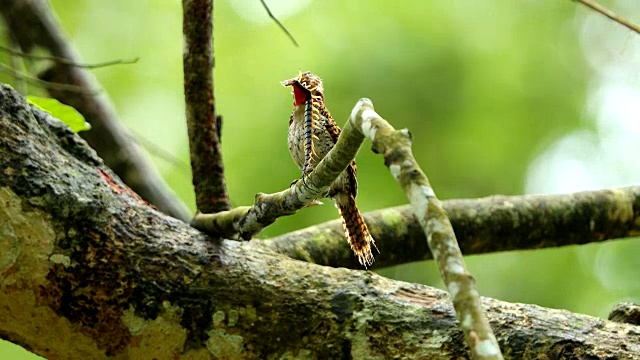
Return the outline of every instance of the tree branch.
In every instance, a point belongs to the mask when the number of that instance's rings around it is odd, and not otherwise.
[[[60,101],[77,109],[93,127],[82,135],[114,171],[138,194],[164,212],[181,220],[188,221],[191,217],[190,211],[176,196],[145,157],[136,143],[131,141],[127,131],[120,123],[113,107],[105,93],[95,94],[101,89],[94,76],[86,70],[73,65],[83,63],[68,41],[46,1],[42,0],[21,1],[17,0],[0,1],[0,10],[11,36],[16,40],[23,52],[28,54],[35,48],[39,46],[47,50],[57,59],[66,59],[66,63],[58,61],[38,77],[44,81],[66,84],[85,89],[85,93],[48,88],[50,95]]]
[[[265,0],[260,0],[260,1],[268,15],[289,38],[296,47],[300,47],[298,43],[293,36],[288,30],[273,14],[270,9]]]
[[[306,182],[299,181],[289,189],[279,193],[270,195],[258,194],[254,206],[238,208],[223,213],[213,214],[198,214],[191,223],[195,227],[212,233],[229,235],[240,233],[243,238],[247,239],[280,216],[289,215],[323,195],[328,187],[353,159],[361,145],[365,135],[372,139],[374,151],[384,153],[385,162],[407,193],[424,232],[427,236],[429,246],[437,261],[444,281],[452,293],[455,307],[462,324],[474,358],[503,358],[481,307],[473,279],[466,269],[450,223],[428,183],[426,177],[420,170],[411,153],[408,131],[396,131],[373,111],[372,105],[367,98],[358,102],[336,144],[309,175]]]
[[[213,80],[214,59],[213,54],[213,0],[183,0],[183,32],[185,41],[183,58],[185,99],[186,105],[186,116],[189,138],[193,185],[194,185],[198,211],[206,213],[215,213],[231,209],[226,188],[221,148],[217,129]]]
[[[637,25],[616,14],[612,11],[606,8],[599,4],[595,1],[591,0],[572,0],[580,3],[601,14],[607,17],[617,23],[639,34],[640,34],[640,26]]]
[[[373,105],[369,99],[360,99],[352,111],[349,123],[371,140],[373,152],[384,155],[385,164],[404,190],[411,204],[413,211],[427,238],[427,242],[439,269],[441,277],[451,296],[456,314],[470,348],[470,354],[473,359],[502,359],[503,357],[495,337],[480,303],[480,297],[475,287],[475,281],[467,269],[450,222],[426,176],[422,171],[413,156],[411,148],[412,138],[407,129],[397,130],[374,111]]]
[[[466,255],[518,250],[526,250],[601,242],[609,240],[640,236],[640,190],[640,186],[558,195],[494,196],[479,199],[445,200],[443,206],[452,224],[462,252]],[[432,259],[424,234],[409,205],[404,205],[363,214],[372,235],[376,240],[380,253],[374,266],[383,267],[417,261]],[[262,241],[262,245],[295,259],[336,267],[360,268],[344,239],[341,221],[331,221]]]
[[[251,359],[299,357],[316,358],[395,358],[410,357],[434,359],[465,358],[467,353],[448,296],[440,290],[386,279],[370,272],[330,268],[295,261],[258,246],[259,242],[238,242],[208,238],[187,225],[159,213],[134,197],[82,140],[59,121],[29,106],[17,93],[7,87],[0,87],[0,228],[0,336],[47,358],[81,359],[113,357],[130,358]],[[615,323],[565,311],[483,299],[499,343],[508,358],[632,358],[640,352],[640,332],[637,326]]]
[[[231,210],[212,214],[197,214],[192,221],[192,226],[215,235],[230,238],[240,237],[246,240],[250,239],[261,230],[275,221],[278,217],[291,215],[303,207],[313,205],[316,199],[323,197],[332,183],[344,170],[356,155],[364,139],[363,135],[353,129],[353,125],[348,122],[337,143],[306,178],[304,182],[298,181],[288,189],[278,193],[268,194],[260,193],[256,195],[254,205],[250,207],[238,207]]]
[[[0,46],[0,50],[15,56],[22,58],[37,60],[47,60],[67,65],[89,69],[94,69],[116,65],[125,64],[133,64],[138,62],[140,58],[126,59],[120,59],[97,63],[87,64],[79,63],[75,63],[69,60],[69,59],[52,56],[41,55],[26,53],[9,48],[4,46]]]

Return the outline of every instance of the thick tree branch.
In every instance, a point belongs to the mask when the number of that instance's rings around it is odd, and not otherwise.
[[[94,76],[86,70],[73,65],[83,63],[68,41],[46,1],[42,0],[5,0],[0,2],[0,12],[3,17],[10,35],[16,40],[23,52],[28,54],[37,47],[43,47],[56,59],[66,59],[66,62],[57,61],[47,70],[40,75],[41,80],[56,83],[67,84],[84,89],[84,93],[51,87],[47,88],[52,97],[77,109],[92,126],[92,130],[81,134],[120,178],[143,198],[168,214],[185,221],[191,218],[191,213],[166,184],[146,158],[137,144],[132,141],[127,131],[120,123],[113,107],[105,93],[98,94],[100,88]]]
[[[183,0],[183,18],[184,52],[183,56],[185,101],[186,105],[186,119],[188,129],[192,170],[192,178],[195,192],[198,211],[206,213],[215,213],[231,209],[226,188],[221,148],[217,129],[213,77],[214,58],[213,53],[213,0]]]
[[[640,236],[640,186],[558,195],[494,196],[479,199],[445,200],[443,206],[452,224],[462,252],[466,255],[518,250],[526,250],[601,242],[609,240]],[[424,234],[409,205],[405,205],[362,214],[380,250],[375,266],[382,267],[423,260],[432,259]],[[331,221],[262,241],[263,245],[295,259],[336,267],[361,268],[344,241],[341,221]]]
[[[424,286],[388,280],[370,272],[336,269],[295,261],[259,246],[257,242],[238,242],[208,238],[191,227],[155,211],[126,190],[124,186],[81,139],[60,122],[32,108],[18,94],[6,87],[0,87],[0,264],[0,336],[47,358],[81,359],[115,357],[135,359],[159,358],[226,359],[301,358],[419,358],[438,359],[465,358],[467,352],[448,297],[444,292]],[[637,326],[617,323],[564,311],[482,299],[506,358],[632,358],[640,352],[640,331]]]

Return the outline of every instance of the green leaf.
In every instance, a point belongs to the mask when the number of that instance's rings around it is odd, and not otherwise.
[[[48,113],[62,121],[72,129],[72,131],[77,132],[91,129],[91,125],[85,121],[84,117],[74,108],[70,106],[61,103],[55,99],[51,98],[45,98],[34,96],[27,96],[27,101],[34,106],[43,111]]]

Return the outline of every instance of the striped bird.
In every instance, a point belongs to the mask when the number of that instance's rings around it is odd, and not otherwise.
[[[317,163],[323,158],[336,143],[341,131],[324,104],[324,91],[322,81],[319,77],[309,72],[299,73],[296,77],[283,81],[282,85],[292,87],[294,100],[293,104],[294,108],[289,121],[288,146],[293,159],[302,172],[302,178],[309,174]],[[357,192],[356,164],[353,160],[333,183],[328,191],[327,196],[333,199],[342,219],[346,237],[351,247],[361,264],[366,267],[371,266],[374,260],[371,246],[375,247],[375,243],[356,205],[355,199]]]

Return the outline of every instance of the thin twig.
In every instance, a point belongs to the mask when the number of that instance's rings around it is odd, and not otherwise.
[[[47,81],[32,76],[21,72],[5,64],[0,63],[0,71],[10,74],[15,77],[19,78],[32,85],[40,87],[51,90],[67,91],[82,94],[90,95],[94,96],[100,93],[100,91],[91,90],[84,87],[71,84]]]
[[[189,170],[190,168],[189,164],[184,161],[162,147],[153,142],[137,132],[130,135],[131,140],[137,142],[151,154],[157,156],[157,157],[170,163],[175,166],[179,167],[184,170]]]
[[[222,154],[217,128],[213,71],[214,63],[213,40],[213,0],[183,0],[183,32],[185,44],[183,58],[185,107],[189,141],[193,183],[195,192],[198,211],[206,213],[214,213],[231,209],[225,181]]]
[[[26,95],[28,90],[27,85],[25,79],[14,73],[14,86],[19,93]],[[24,68],[25,64],[23,60],[20,56],[16,56],[12,54],[10,57],[10,64],[11,68],[18,70],[19,69]],[[15,40],[11,35],[9,31],[5,29],[7,35],[7,39],[8,43],[12,46],[18,46]]]
[[[120,64],[133,64],[138,62],[140,58],[138,57],[131,59],[120,59],[103,62],[99,63],[87,64],[77,63],[69,59],[53,56],[41,55],[25,53],[20,51],[14,50],[10,48],[0,45],[0,50],[15,56],[37,60],[47,60],[62,64],[76,67],[92,69],[110,66]]]
[[[299,47],[299,45],[293,36],[288,30],[273,14],[266,3],[265,0],[260,0],[261,3],[271,19],[273,20],[290,39],[296,47]]]
[[[621,17],[612,11],[604,7],[596,2],[592,0],[572,0],[582,4],[603,15],[618,23],[639,34],[640,34],[640,26],[637,25]]]

